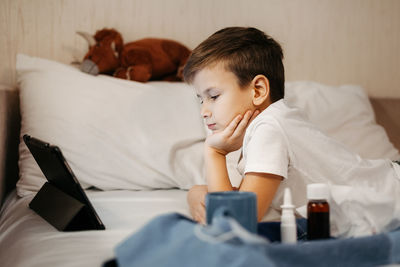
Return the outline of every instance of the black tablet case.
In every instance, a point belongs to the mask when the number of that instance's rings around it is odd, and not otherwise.
[[[60,231],[100,230],[104,230],[105,228],[86,195],[58,147],[29,136],[30,135],[24,135],[23,139],[28,148],[48,181],[42,187],[31,201],[29,207],[44,219]]]

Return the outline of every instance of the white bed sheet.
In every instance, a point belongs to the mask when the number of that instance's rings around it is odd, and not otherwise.
[[[0,218],[0,266],[18,266],[22,267],[39,266],[101,266],[104,261],[114,257],[113,250],[116,245],[157,215],[176,211],[189,217],[189,211],[186,200],[186,190],[175,190],[133,191],[87,191],[88,196],[93,205],[106,227],[105,231],[59,232],[30,209],[28,205],[33,195],[20,198],[14,193],[9,197],[2,210]]]

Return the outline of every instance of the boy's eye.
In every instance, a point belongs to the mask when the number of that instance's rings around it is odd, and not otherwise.
[[[215,101],[220,95],[215,95],[213,96],[209,96],[208,95],[207,100],[209,100]],[[203,104],[204,101],[203,100],[201,97],[198,97],[198,99],[201,105],[202,104]]]

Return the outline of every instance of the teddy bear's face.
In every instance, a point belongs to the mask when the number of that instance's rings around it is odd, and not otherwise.
[[[117,67],[118,69],[119,65],[118,54],[115,49],[115,45],[113,41],[108,42],[104,41],[96,44],[90,47],[88,53],[85,55],[84,60],[81,66],[81,70],[84,72],[95,75],[100,74],[112,74]]]
[[[122,37],[119,32],[113,29],[108,29],[107,28],[97,31],[95,35],[91,35],[85,32],[76,32],[81,36],[87,41],[89,46],[89,50],[85,56],[83,62],[80,69],[84,72],[96,75],[100,73],[108,74],[112,74],[120,65],[119,60],[119,55],[122,49],[123,45],[123,41]]]

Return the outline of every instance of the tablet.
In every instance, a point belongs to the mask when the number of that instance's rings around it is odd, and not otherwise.
[[[48,143],[24,134],[23,139],[28,148],[39,166],[42,172],[50,184],[84,205],[85,213],[85,224],[90,224],[93,229],[104,230],[105,226],[100,219],[69,165],[63,155],[59,147],[52,145]]]

